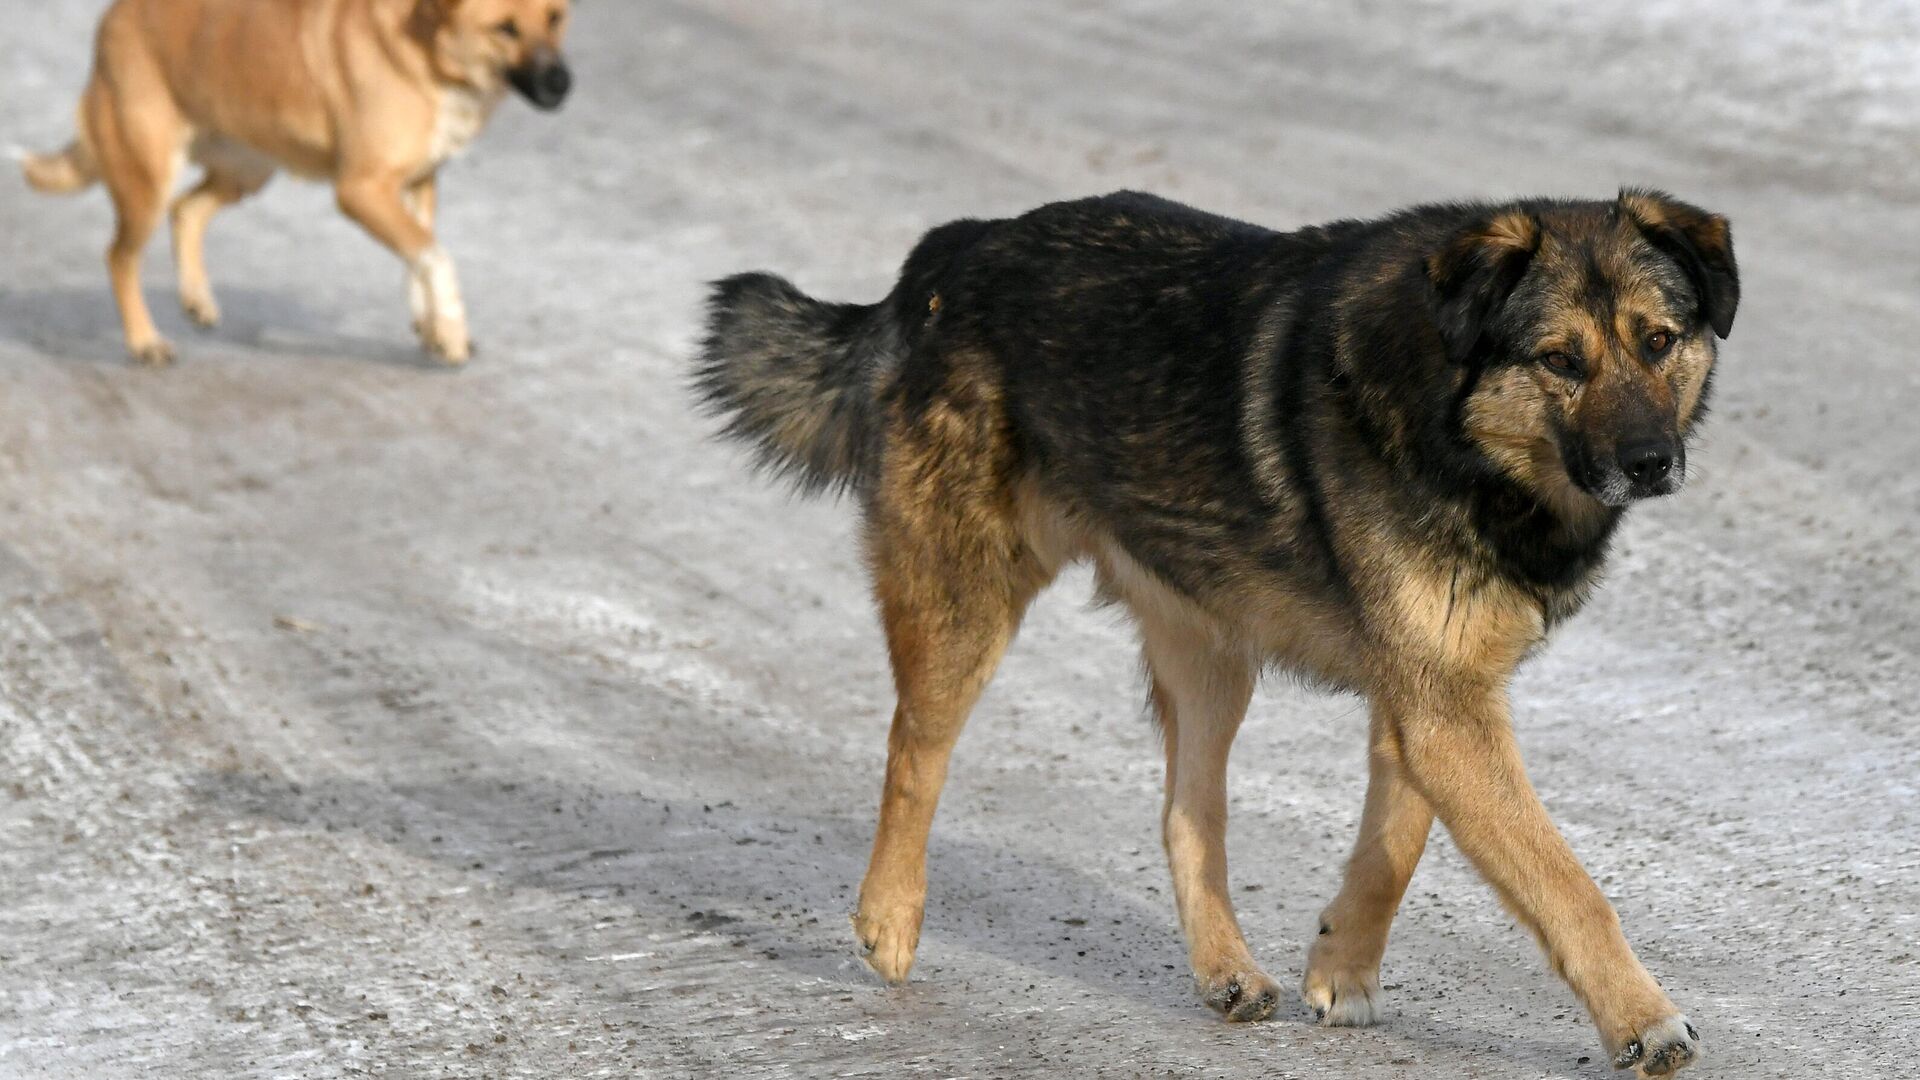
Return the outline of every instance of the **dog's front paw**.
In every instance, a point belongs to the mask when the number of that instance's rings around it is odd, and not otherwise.
[[[922,908],[885,908],[863,905],[860,911],[851,917],[864,957],[869,966],[887,982],[893,984],[905,983],[915,959],[922,918]]]
[[[1378,974],[1385,943],[1384,933],[1370,930],[1364,921],[1341,917],[1330,907],[1313,942],[1301,986],[1301,997],[1325,1026],[1372,1026],[1386,1017]]]
[[[465,323],[447,319],[434,319],[425,324],[421,337],[423,346],[427,352],[442,363],[455,366],[464,364],[472,357],[473,349]]]
[[[1684,1015],[1674,1015],[1638,1031],[1614,1057],[1615,1069],[1633,1068],[1638,1078],[1670,1076],[1699,1057],[1699,1034]]]
[[[1323,1025],[1361,1027],[1376,1024],[1386,1017],[1376,970],[1341,970],[1311,957],[1301,988],[1301,997]]]
[[[1254,1022],[1266,1019],[1273,1013],[1281,997],[1281,988],[1277,982],[1260,970],[1247,965],[1243,970],[1229,971],[1196,979],[1199,992],[1204,1002],[1232,1023]]]

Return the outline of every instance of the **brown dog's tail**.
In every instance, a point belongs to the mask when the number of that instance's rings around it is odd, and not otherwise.
[[[66,194],[80,192],[100,180],[99,166],[83,134],[59,152],[44,154],[25,153],[21,155],[23,173],[29,185],[40,192],[52,194]]]
[[[896,364],[903,345],[885,305],[853,305],[816,300],[778,276],[754,272],[715,282],[709,304],[708,333],[695,369],[694,390],[707,410],[726,419],[725,435],[752,444],[761,467],[793,480],[803,492],[862,487],[877,455],[879,427],[878,380]]]

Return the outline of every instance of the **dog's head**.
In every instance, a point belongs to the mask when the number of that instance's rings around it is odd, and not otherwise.
[[[1491,212],[1427,258],[1435,321],[1454,361],[1466,367],[1474,381],[1463,400],[1462,424],[1468,439],[1505,474],[1553,502],[1592,500],[1613,507],[1678,490],[1685,478],[1687,438],[1705,408],[1717,343],[1730,332],[1740,292],[1727,219],[1655,192],[1625,190],[1611,203],[1521,205]]]
[[[443,77],[490,92],[508,84],[542,110],[557,109],[572,89],[573,77],[561,51],[569,20],[569,0],[419,0],[414,23],[427,42],[437,68]]]

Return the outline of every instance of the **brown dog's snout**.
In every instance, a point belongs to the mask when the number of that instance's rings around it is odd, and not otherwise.
[[[554,110],[562,104],[574,85],[570,68],[562,55],[555,50],[543,48],[534,52],[524,63],[508,72],[509,83],[530,102],[542,110]]]

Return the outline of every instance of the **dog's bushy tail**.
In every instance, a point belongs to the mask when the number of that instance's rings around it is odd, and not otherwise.
[[[85,138],[81,135],[60,151],[46,154],[24,153],[19,155],[26,182],[37,191],[52,194],[67,194],[82,191],[100,180],[99,164]]]
[[[710,298],[708,332],[695,372],[694,387],[706,409],[726,419],[725,434],[752,445],[761,466],[796,483],[803,492],[856,489],[865,485],[878,455],[879,413],[877,390],[880,379],[895,366],[904,345],[885,304],[861,305],[825,302],[808,296],[782,277],[751,272],[716,282]]]

